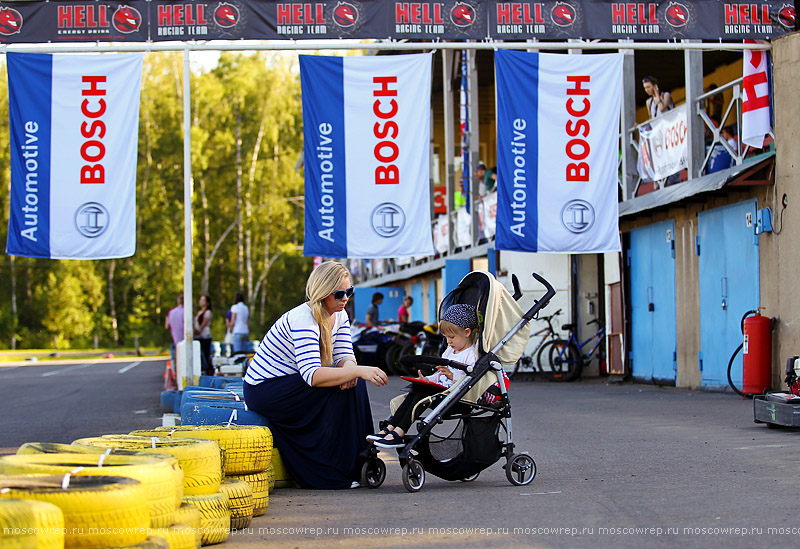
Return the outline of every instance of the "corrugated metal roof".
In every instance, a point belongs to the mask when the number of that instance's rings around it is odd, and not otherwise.
[[[684,182],[619,203],[619,217],[623,217],[644,211],[675,203],[689,197],[704,193],[718,190],[737,177],[761,163],[765,163],[775,155],[774,150],[748,159],[740,165]]]

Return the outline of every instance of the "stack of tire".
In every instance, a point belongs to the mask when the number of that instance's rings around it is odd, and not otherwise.
[[[38,539],[36,544],[19,546],[58,547],[65,546],[170,547],[197,548],[196,532],[175,523],[183,516],[178,509],[183,498],[184,476],[176,458],[170,454],[146,453],[125,450],[113,453],[60,444],[29,443],[22,446],[17,455],[0,457],[0,497],[39,501],[54,505],[61,511],[61,530],[42,525],[59,523],[59,519],[50,514],[33,520],[39,526],[29,530],[42,535],[63,534],[60,541]],[[17,546],[2,539],[1,546]],[[3,505],[0,509],[0,517],[7,517]],[[36,508],[25,511],[36,516]]]
[[[160,440],[204,439],[214,441],[219,447],[223,455],[221,473],[222,478],[218,493],[184,496],[184,502],[194,505],[200,509],[203,534],[203,545],[225,541],[218,535],[207,535],[214,531],[220,531],[223,524],[233,531],[246,528],[254,516],[264,515],[268,507],[270,486],[268,469],[272,458],[272,435],[268,428],[261,426],[232,424],[228,425],[185,425],[173,427],[159,427],[155,429],[134,431],[130,435],[142,437],[156,437]]]

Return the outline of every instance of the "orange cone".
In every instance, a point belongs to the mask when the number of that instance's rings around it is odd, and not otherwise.
[[[171,360],[167,360],[166,365],[164,376],[164,383],[163,390],[177,390],[177,381],[175,372],[172,367]]]

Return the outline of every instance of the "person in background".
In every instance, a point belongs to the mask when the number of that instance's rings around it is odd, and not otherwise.
[[[496,167],[489,169],[488,170],[485,164],[481,162],[478,165],[475,171],[475,175],[479,183],[479,194],[482,196],[496,190],[497,171]]]
[[[654,119],[665,112],[674,109],[674,104],[670,92],[660,90],[658,82],[656,78],[652,76],[647,76],[642,79],[643,87],[648,96],[646,103],[650,119]]]
[[[383,301],[384,297],[382,293],[376,292],[372,295],[371,304],[367,309],[366,314],[366,318],[365,323],[369,326],[378,326],[380,319],[379,310],[379,306]]]
[[[205,375],[214,375],[214,369],[211,357],[211,346],[212,338],[210,326],[212,317],[211,308],[211,299],[207,294],[201,294],[199,301],[200,310],[193,320],[194,338],[200,342],[201,352],[203,362],[202,368]]]
[[[359,456],[369,446],[366,437],[374,429],[366,380],[379,387],[389,382],[386,373],[376,367],[357,365],[353,352],[349,321],[344,309],[354,290],[347,267],[335,261],[327,261],[320,264],[310,275],[306,284],[306,301],[282,315],[270,329],[261,341],[244,378],[244,398],[248,408],[261,414],[268,420],[275,444],[290,475],[301,487],[323,489],[357,488],[362,461]]]
[[[240,291],[235,294],[234,304],[231,308],[231,316],[230,320],[226,322],[228,329],[233,333],[233,353],[242,352],[246,352],[246,346],[249,336],[249,309],[244,302],[243,292]]]
[[[397,317],[399,322],[410,322],[410,309],[413,303],[413,298],[410,296],[405,296],[402,303],[398,309]]]
[[[177,294],[177,305],[168,311],[165,321],[165,329],[169,330],[172,338],[171,353],[173,364],[175,364],[176,356],[176,346],[179,342],[184,340],[184,319],[183,294]]]

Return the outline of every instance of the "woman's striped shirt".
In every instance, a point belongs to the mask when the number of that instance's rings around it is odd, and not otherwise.
[[[319,338],[319,326],[312,314],[311,308],[306,302],[283,314],[262,339],[243,379],[250,385],[255,385],[267,379],[300,373],[305,382],[311,386],[314,372],[321,366]],[[349,357],[355,360],[353,352],[349,320],[346,311],[340,311],[335,314],[335,322],[333,328],[333,360],[335,366],[342,360]]]

